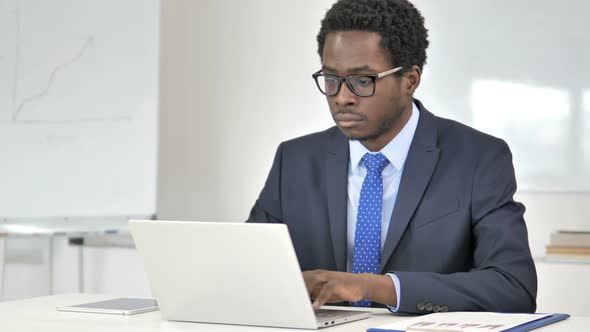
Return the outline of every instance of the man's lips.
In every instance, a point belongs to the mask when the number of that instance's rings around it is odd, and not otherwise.
[[[339,112],[341,113],[336,113],[334,116],[334,120],[342,127],[351,127],[364,120],[365,119],[361,116],[356,114],[350,113],[343,113]]]

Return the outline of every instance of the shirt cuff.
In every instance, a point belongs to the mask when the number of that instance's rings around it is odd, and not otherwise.
[[[387,273],[386,275],[390,277],[391,278],[393,282],[395,287],[397,300],[397,304],[395,307],[387,305],[387,308],[391,311],[389,312],[395,313],[397,312],[400,306],[401,297],[400,284],[399,278],[393,273]]]

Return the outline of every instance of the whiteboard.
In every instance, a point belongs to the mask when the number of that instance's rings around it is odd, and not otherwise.
[[[155,211],[156,179],[159,39],[160,4],[158,0],[0,0],[0,217],[79,216],[151,214]]]

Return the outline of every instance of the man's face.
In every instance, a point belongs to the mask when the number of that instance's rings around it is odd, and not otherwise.
[[[359,97],[352,93],[343,81],[339,94],[327,98],[332,117],[343,134],[350,139],[361,141],[369,150],[376,151],[381,149],[403,128],[411,113],[411,98],[403,88],[403,80],[392,74],[375,80],[375,92],[373,96],[367,97]],[[327,33],[323,51],[323,62],[322,71],[326,74],[330,74],[345,77],[350,75],[377,74],[392,69],[391,62],[380,44],[382,38],[378,33],[361,31],[340,31]]]

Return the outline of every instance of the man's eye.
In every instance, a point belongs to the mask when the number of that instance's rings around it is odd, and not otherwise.
[[[371,78],[367,77],[356,77],[355,80],[355,84],[359,85],[360,86],[369,86],[372,82]]]
[[[326,76],[325,79],[325,83],[328,85],[337,85],[339,84],[339,80],[333,77]]]

